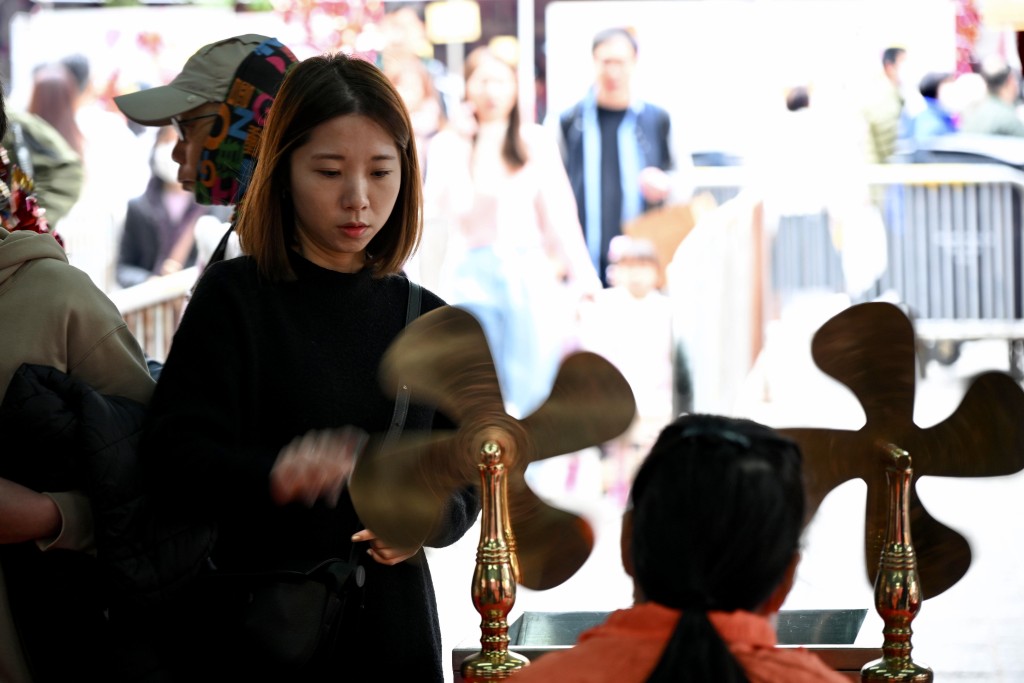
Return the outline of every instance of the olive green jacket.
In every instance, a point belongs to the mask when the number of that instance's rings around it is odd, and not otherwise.
[[[16,157],[15,161],[33,180],[35,194],[40,206],[46,211],[45,216],[52,229],[65,216],[78,199],[84,182],[84,166],[81,158],[52,126],[40,117],[30,113],[8,111],[9,129],[2,141],[3,147]]]

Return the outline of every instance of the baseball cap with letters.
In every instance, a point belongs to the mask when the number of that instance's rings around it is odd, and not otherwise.
[[[256,34],[246,34],[225,39],[202,47],[188,59],[182,70],[169,84],[115,97],[116,106],[130,119],[145,126],[161,126],[170,124],[170,118],[209,102],[222,102],[226,100],[240,64],[259,46],[271,38]]]

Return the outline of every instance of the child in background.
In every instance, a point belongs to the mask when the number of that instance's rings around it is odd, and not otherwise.
[[[598,292],[592,301],[581,308],[580,347],[604,357],[615,365],[630,383],[637,405],[637,418],[626,433],[604,446],[604,470],[605,492],[621,505],[625,504],[629,483],[644,454],[649,450],[659,431],[672,417],[672,354],[671,309],[669,298],[657,288],[659,265],[654,245],[649,241],[622,235],[612,238],[609,248],[608,288]]]

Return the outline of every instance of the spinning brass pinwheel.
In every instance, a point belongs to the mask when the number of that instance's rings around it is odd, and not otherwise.
[[[916,475],[975,477],[1013,474],[1024,468],[1024,391],[1006,372],[988,372],[975,377],[957,410],[941,423],[924,429],[913,422],[915,387],[915,338],[911,322],[898,307],[885,303],[867,303],[850,307],[823,325],[813,337],[812,356],[820,369],[852,390],[866,414],[866,424],[857,431],[799,428],[779,430],[799,442],[804,454],[809,519],[829,491],[845,481],[858,477],[867,482],[865,557],[868,580],[874,583],[884,539],[888,510],[885,468],[878,465],[879,447],[892,443],[912,455]],[[926,599],[944,592],[962,578],[971,564],[971,551],[965,537],[932,517],[917,496],[916,478],[910,488],[909,515],[918,561],[922,593]]]
[[[408,388],[415,402],[435,406],[458,426],[454,431],[404,436],[383,444],[374,457],[359,459],[350,481],[351,498],[362,521],[380,537],[400,546],[417,546],[429,537],[442,516],[446,499],[459,488],[480,483],[482,503],[481,534],[472,594],[482,618],[482,652],[463,663],[463,676],[466,681],[504,679],[510,671],[525,665],[525,660],[508,651],[507,616],[514,602],[516,582],[535,590],[553,588],[571,577],[585,562],[593,547],[593,532],[585,519],[546,504],[527,486],[523,473],[531,462],[601,444],[623,433],[633,420],[636,405],[628,383],[611,363],[592,353],[574,353],[563,361],[547,401],[535,412],[519,421],[506,413],[488,344],[478,321],[465,310],[446,306],[419,317],[396,338],[382,361],[381,380],[387,391]]]

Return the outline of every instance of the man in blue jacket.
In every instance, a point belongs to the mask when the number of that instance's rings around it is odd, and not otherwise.
[[[625,28],[609,28],[598,33],[593,40],[592,51],[596,73],[595,85],[582,100],[559,117],[557,131],[565,165],[572,185],[591,258],[607,287],[608,248],[612,238],[622,233],[623,224],[679,193],[678,180],[681,171],[692,166],[692,159],[674,143],[669,114],[664,109],[635,98],[632,91],[632,76],[637,62],[638,44],[632,33]]]

